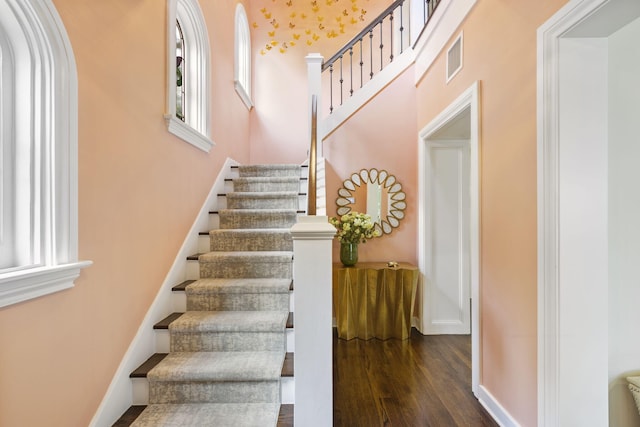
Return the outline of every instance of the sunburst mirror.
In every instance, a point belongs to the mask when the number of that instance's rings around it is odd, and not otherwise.
[[[343,182],[343,186],[338,190],[337,207],[337,214],[341,216],[352,211],[359,212],[364,212],[370,215],[375,226],[381,235],[390,233],[399,226],[400,222],[404,217],[404,211],[406,207],[406,194],[402,191],[402,187],[395,177],[384,170],[370,169],[363,169],[358,173],[354,173]]]

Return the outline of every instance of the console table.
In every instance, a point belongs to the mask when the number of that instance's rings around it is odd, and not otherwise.
[[[384,262],[376,263],[359,263],[352,267],[346,267],[339,263],[333,264],[333,301],[339,338],[348,339],[358,338],[365,339],[375,338],[384,339],[393,338],[406,339],[410,337],[411,319],[415,300],[419,271],[416,266],[406,263],[400,263],[395,267],[390,267]]]

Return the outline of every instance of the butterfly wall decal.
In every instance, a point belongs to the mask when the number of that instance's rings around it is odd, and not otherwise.
[[[259,11],[261,16],[267,22],[261,23],[259,19],[252,23],[252,29],[257,32],[264,31],[265,37],[270,38],[264,48],[260,49],[260,54],[265,55],[272,51],[286,52],[297,45],[296,41],[304,40],[299,45],[311,46],[323,38],[330,39],[335,39],[351,32],[348,27],[357,27],[358,30],[362,28],[362,23],[367,12],[366,4],[369,0],[261,0]],[[307,37],[302,39],[303,33]],[[287,23],[281,26],[281,22]]]

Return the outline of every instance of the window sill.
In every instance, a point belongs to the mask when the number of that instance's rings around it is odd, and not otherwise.
[[[249,111],[253,108],[253,104],[251,98],[247,92],[246,91],[244,87],[239,81],[235,81],[235,90]]]
[[[0,274],[0,308],[39,297],[73,287],[74,281],[79,275],[81,269],[87,267],[93,263],[90,261],[82,261],[54,266],[32,268],[14,271],[8,273]]]
[[[215,144],[211,139],[175,117],[174,115],[165,115],[164,117],[167,123],[169,132],[175,135],[194,146],[208,153]]]

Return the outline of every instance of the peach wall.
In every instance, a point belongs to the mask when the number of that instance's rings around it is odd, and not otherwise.
[[[415,90],[410,70],[351,119],[349,125],[339,129],[324,142],[324,154],[327,161],[327,202],[329,215],[335,215],[335,200],[338,188],[343,180],[363,168],[385,169],[396,176],[407,194],[409,207],[406,218],[392,235],[360,245],[360,260],[400,260],[416,263],[417,242],[415,236],[417,232],[416,203],[417,181],[417,133],[415,121]],[[327,59],[354,36],[384,9],[389,6],[389,2],[377,0],[359,1],[367,10],[365,21],[348,27],[341,37],[328,38],[318,31],[322,37],[311,46],[299,42],[282,54],[274,48],[263,55],[265,45],[272,39],[265,30],[263,8],[273,13],[272,18],[286,16],[291,10],[284,1],[250,0],[249,21],[252,26],[252,41],[254,69],[253,91],[255,108],[251,118],[251,161],[268,163],[283,162],[301,162],[306,159],[309,146],[309,136],[307,102],[307,67],[304,57],[310,53],[320,53]],[[344,11],[342,6],[324,12],[324,23],[335,20]],[[379,149],[388,145],[392,140],[393,150]],[[309,5],[301,11],[312,15]],[[386,123],[382,127],[370,125],[374,123]],[[275,39],[282,34],[278,29]],[[337,255],[337,241],[334,250]]]
[[[441,55],[418,86],[418,127],[422,128],[477,79],[481,82],[481,136],[480,140],[481,174],[481,344],[482,350],[481,383],[522,426],[535,426],[537,422],[537,304],[536,123],[536,29],[564,4],[565,0],[542,2],[508,2],[494,1],[479,1],[462,26],[464,33],[464,68],[448,86],[445,82],[445,60]]]
[[[407,206],[405,217],[391,234],[370,240],[365,245],[359,245],[359,261],[402,261],[417,264],[417,206],[418,202],[417,173],[417,131],[415,123],[416,111],[416,95],[412,66],[370,102],[359,111],[343,126],[337,129],[323,144],[324,153],[327,160],[327,215],[332,216],[336,215],[336,204],[337,192],[343,181],[361,170],[374,168],[386,171],[397,178],[407,196]],[[334,259],[338,261],[338,242],[334,239]]]
[[[94,415],[121,360],[167,273],[216,176],[228,156],[243,163],[248,161],[249,113],[233,90],[233,27],[236,2],[201,2],[209,30],[212,55],[212,138],[217,145],[207,154],[168,133],[163,118],[165,107],[166,1],[150,0],[124,0],[94,1],[54,0],[68,33],[77,63],[79,86],[79,258],[93,261],[93,265],[83,271],[74,288],[34,300],[0,309],[0,426],[86,426]]]
[[[309,2],[294,1],[294,6],[304,4],[295,10],[288,7],[284,0],[249,0],[250,8],[247,12],[252,30],[252,42],[254,73],[253,90],[255,109],[251,117],[251,161],[269,163],[291,162],[300,163],[306,159],[309,146],[307,71],[305,57],[310,53],[320,53],[327,59],[346,43],[383,10],[390,4],[386,0],[354,0],[366,9],[365,21],[358,20],[357,24],[346,26],[344,34],[330,38],[326,36],[328,28],[350,3],[335,3],[335,6],[327,7],[325,1],[319,1],[325,30],[318,30],[319,23],[311,21],[314,16]],[[300,31],[301,37],[295,45],[282,54],[275,48],[263,55],[264,47],[272,40],[282,40],[284,36],[280,37],[290,22],[280,17],[287,17],[294,11],[299,14],[304,13],[309,17],[304,21],[299,19],[293,22]],[[275,37],[270,37],[267,30],[274,31],[269,25],[261,11],[264,8],[280,20],[280,27],[276,30]],[[318,35],[319,39],[310,46],[306,44],[304,31],[306,27]],[[254,22],[259,27],[253,28]]]

